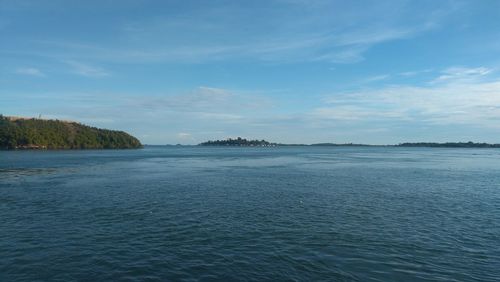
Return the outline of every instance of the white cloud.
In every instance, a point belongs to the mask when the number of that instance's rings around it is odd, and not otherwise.
[[[314,110],[311,115],[313,118],[325,120],[350,121],[362,121],[378,119],[386,119],[391,118],[402,119],[406,119],[404,111],[399,111],[394,109],[388,110],[352,105],[342,105],[344,106],[326,107],[321,107]]]
[[[381,75],[377,75],[366,78],[363,82],[367,83],[380,81],[385,80],[391,77],[387,74],[383,74]]]
[[[489,68],[483,67],[474,68],[456,67],[452,67],[444,70],[442,73],[434,82],[441,82],[451,80],[466,80],[475,79],[489,74],[494,70]]]
[[[188,133],[181,132],[176,135],[180,138],[190,138],[192,135],[189,133]]]
[[[200,112],[195,114],[202,119],[207,119],[223,121],[230,122],[238,121],[242,119],[243,117],[240,115],[235,114],[219,113]]]
[[[103,77],[111,75],[105,70],[99,67],[93,66],[83,63],[71,60],[68,60],[64,62],[71,67],[72,67],[72,72],[79,75],[89,77]]]
[[[43,72],[36,68],[30,67],[25,67],[23,68],[19,68],[15,71],[17,74],[33,76],[41,77],[45,77],[46,76]]]
[[[399,76],[410,77],[426,73],[428,73],[432,72],[432,69],[423,69],[425,70],[409,71],[398,73]]]
[[[331,96],[326,102],[326,106],[318,108],[313,111],[313,116],[320,118],[339,120],[355,120],[362,121],[385,120],[396,120],[400,121],[407,120],[432,124],[448,125],[453,124],[466,124],[480,126],[500,128],[500,80],[488,81],[479,79],[492,71],[482,67],[470,69],[463,68],[459,69],[455,68],[444,70],[450,76],[445,79],[440,79],[441,83],[437,84],[433,83],[426,86],[391,86],[374,90],[367,90],[358,92]]]
[[[181,132],[180,132],[175,135],[177,140],[180,142],[185,143],[187,142],[190,143],[194,141],[195,141],[195,139],[191,133]]]
[[[406,38],[414,35],[422,30],[422,28],[416,27],[409,28],[403,29],[397,29],[393,27],[374,27],[368,26],[366,29],[356,30],[342,34],[336,37],[336,44],[342,46],[348,46],[355,45],[353,46],[371,45],[387,41]]]

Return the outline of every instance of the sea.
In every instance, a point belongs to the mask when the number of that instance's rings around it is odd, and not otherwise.
[[[147,146],[139,150],[0,151],[0,281],[500,281],[500,149],[368,147],[316,147],[312,146],[272,147]]]

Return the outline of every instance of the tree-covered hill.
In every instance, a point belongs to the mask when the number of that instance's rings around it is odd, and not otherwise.
[[[88,126],[79,123],[55,120],[35,119],[15,118],[7,117],[0,115],[0,149],[114,149],[137,148],[142,147],[140,141],[136,138],[122,131],[107,130]]]

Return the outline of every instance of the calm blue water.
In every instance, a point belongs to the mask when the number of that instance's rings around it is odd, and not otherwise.
[[[150,280],[223,281],[239,280],[408,281],[498,281],[500,277],[500,149],[345,148],[306,147],[262,148],[148,147],[140,150],[108,151],[40,151],[0,152],[0,281],[33,280]]]

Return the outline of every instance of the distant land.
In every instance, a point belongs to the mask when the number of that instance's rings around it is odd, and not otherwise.
[[[264,140],[250,140],[238,137],[234,139],[230,138],[222,140],[211,140],[198,144],[198,146],[227,146],[250,147],[263,147],[286,146],[373,146],[375,145],[355,144],[351,143],[345,144],[326,143],[308,144],[291,144],[275,143]]]
[[[437,147],[458,148],[500,148],[500,144],[479,143],[475,143],[471,141],[467,142],[456,142],[436,143],[428,142],[406,143],[402,143],[395,146],[404,147]]]
[[[29,149],[130,149],[143,147],[141,142],[133,136],[123,131],[110,130],[87,126],[77,122],[36,118],[16,117],[12,117],[0,115],[0,150]],[[450,148],[500,148],[500,144],[476,143],[471,141],[467,142],[448,142],[444,143],[428,142],[422,142],[402,143],[395,145],[378,145],[347,143],[342,144],[334,143],[296,144],[291,144],[275,143],[264,140],[250,140],[238,137],[234,139],[230,138],[222,140],[211,140],[198,144],[198,146],[213,146],[254,147],[299,146],[311,146],[352,147],[356,146],[375,147],[427,147]]]
[[[68,121],[15,117],[8,117],[0,115],[0,149],[6,150],[23,149],[130,149],[143,147],[141,142],[136,138],[123,131],[119,131],[103,129],[87,126],[76,122]]]
[[[448,142],[444,143],[426,142],[402,143],[395,145],[373,145],[367,144],[345,143],[341,144],[335,143],[326,143],[304,144],[292,144],[274,143],[264,140],[249,140],[239,137],[235,139],[212,140],[197,144],[200,146],[227,146],[250,147],[263,147],[286,146],[316,146],[349,147],[354,146],[358,147],[362,146],[367,147],[430,147],[453,148],[500,148],[500,144],[476,143],[471,141],[467,142]]]
[[[254,146],[261,147],[265,147],[276,146],[279,144],[275,143],[271,143],[267,141],[263,140],[249,140],[239,137],[235,139],[233,139],[229,138],[225,140],[221,140],[207,141],[199,144],[199,146],[237,146],[254,147]]]

